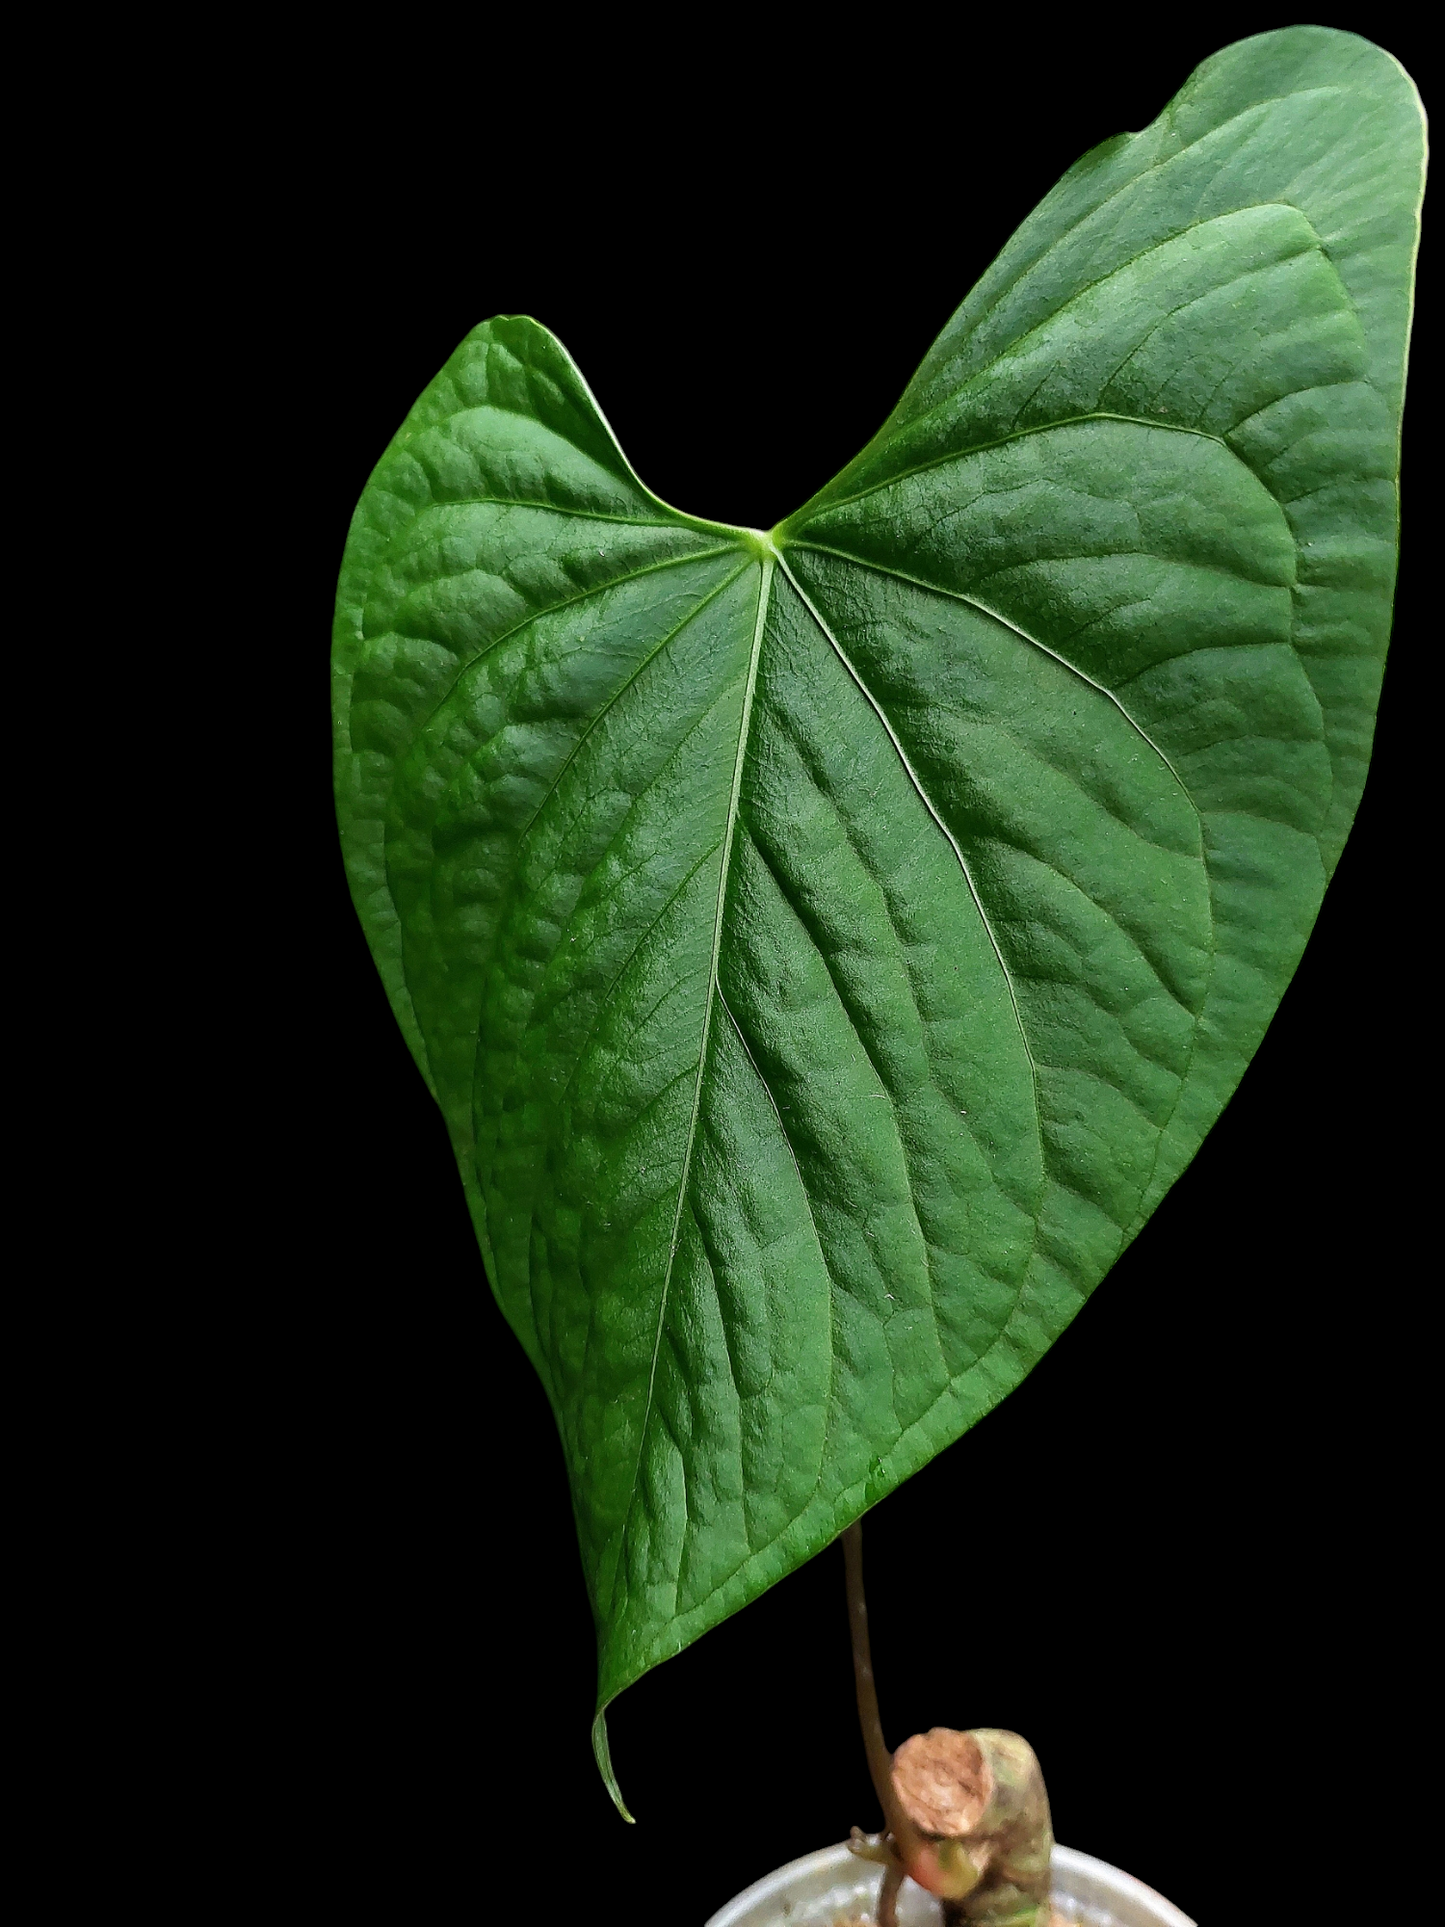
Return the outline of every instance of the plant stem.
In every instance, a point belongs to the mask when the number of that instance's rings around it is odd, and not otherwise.
[[[889,1830],[906,1865],[915,1860],[924,1842],[900,1805],[892,1780],[892,1756],[884,1742],[872,1665],[866,1598],[863,1581],[861,1520],[848,1528],[843,1535],[849,1615],[858,1710],[870,1774]],[[888,1883],[885,1877],[884,1894],[888,1895]]]
[[[897,1927],[896,1901],[903,1877],[902,1868],[896,1863],[890,1863],[884,1870],[877,1908],[877,1927]]]

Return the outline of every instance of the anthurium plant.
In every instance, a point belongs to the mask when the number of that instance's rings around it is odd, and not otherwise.
[[[1204,63],[1153,124],[1088,152],[1028,218],[951,319],[880,431],[832,482],[772,529],[725,526],[673,508],[648,491],[565,348],[536,320],[506,315],[477,326],[419,398],[364,489],[344,556],[334,638],[336,801],[353,896],[398,1021],[447,1122],[491,1289],[547,1390],[563,1443],[600,1650],[596,1756],[616,1800],[604,1715],[617,1694],[828,1544],[1001,1400],[1045,1353],[1187,1165],[1250,1062],[1299,959],[1362,793],[1392,609],[1401,410],[1425,146],[1416,90],[1393,58],[1357,36],[1304,26],[1240,41]],[[921,1736],[893,1756],[869,1733],[887,1829],[860,1847],[943,1894],[959,1918],[1029,1921],[1047,1912],[1047,1801],[1009,1735]],[[1000,1883],[996,1851],[967,1852],[990,1800],[1045,1845]]]

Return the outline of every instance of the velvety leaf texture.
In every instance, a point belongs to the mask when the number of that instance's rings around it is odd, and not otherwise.
[[[1237,1083],[1294,970],[1361,794],[1387,637],[1396,553],[1399,421],[1423,163],[1423,117],[1399,64],[1358,37],[1302,27],[1238,43],[1205,64],[1153,125],[1089,153],[1028,219],[948,325],[882,431],[831,485],[767,536],[675,513],[638,482],[567,352],[533,320],[503,316],[474,330],[413,409],[361,498],[341,574],[334,656],[338,810],[356,903],[401,1025],[448,1123],[492,1287],[548,1391],[563,1441],[600,1646],[599,1706],[814,1553],[1020,1383],[1179,1175]]]

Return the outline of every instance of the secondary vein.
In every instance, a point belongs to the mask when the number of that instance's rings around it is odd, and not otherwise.
[[[1031,1048],[1012,977],[961,847],[927,792],[902,743],[881,706],[817,608],[781,555],[778,565],[884,729],[917,795],[953,851],[1003,976],[1031,1074],[1037,1127],[1042,1145],[1042,1118],[1037,1067]]]
[[[974,596],[958,591],[945,589],[899,570],[863,559],[827,544],[800,540],[794,545],[830,555],[850,564],[958,602],[987,616],[1040,652],[1058,663],[1088,686],[1107,698],[1166,768],[1202,824],[1202,815],[1187,786],[1169,758],[1130,713],[1111,689],[1089,676],[1063,655],[1044,644],[1014,621]]]

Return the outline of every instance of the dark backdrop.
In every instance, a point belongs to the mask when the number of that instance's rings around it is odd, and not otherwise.
[[[732,1892],[783,1860],[879,1821],[857,1740],[836,1546],[622,1698],[611,1715],[615,1764],[639,1825],[615,1817],[589,1756],[594,1647],[559,1450],[544,1397],[488,1293],[442,1127],[392,1020],[347,898],[329,800],[326,650],[335,573],[353,501],[407,407],[470,326],[499,310],[534,314],[572,350],[641,476],[666,499],[704,516],[768,527],[822,483],[872,434],[946,317],[1021,218],[1083,149],[1152,118],[1201,56],[1276,17],[1237,10],[1140,28],[1004,20],[988,42],[905,9],[791,20],[781,42],[760,16],[575,30],[539,9],[504,46],[484,18],[442,29],[405,22],[353,68],[276,44],[231,135],[215,261],[232,436],[266,566],[234,611],[264,675],[235,683],[246,821],[234,828],[255,884],[229,900],[227,944],[244,965],[235,1011],[236,1134],[199,1199],[228,1230],[207,1276],[195,1406],[220,1448],[204,1470],[169,1464],[178,1533],[212,1549],[196,1581],[195,1744],[253,1761],[228,1816],[237,1867],[278,1866],[285,1894],[332,1917],[500,1919],[526,1890],[551,1895],[529,1919],[603,1919],[591,1882],[634,1894],[633,1920],[695,1927]],[[1421,1286],[1408,1232],[1429,1182],[1406,1118],[1417,1048],[1409,1005],[1422,938],[1413,895],[1430,541],[1421,523],[1418,436],[1407,444],[1405,541],[1397,629],[1369,791],[1304,963],[1242,1088],[1192,1167],[1051,1354],[998,1411],[869,1516],[866,1532],[883,1716],[892,1740],[933,1723],[1016,1727],[1042,1756],[1061,1839],[1132,1870],[1206,1921],[1266,1916],[1231,1884],[1275,1828],[1309,1869],[1358,1843],[1334,1839],[1345,1734],[1411,1712],[1413,1361]],[[1361,28],[1421,69],[1417,16],[1382,8],[1328,20]]]

